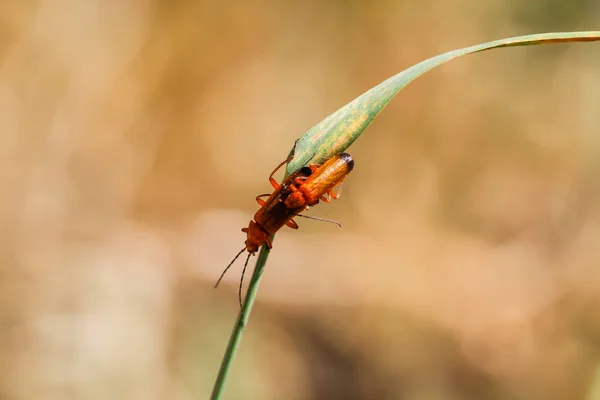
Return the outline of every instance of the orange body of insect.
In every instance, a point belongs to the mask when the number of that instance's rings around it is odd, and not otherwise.
[[[270,250],[272,245],[270,236],[278,231],[284,225],[298,230],[298,226],[292,218],[299,216],[304,217],[300,213],[322,200],[329,202],[325,195],[329,194],[331,198],[337,199],[340,193],[334,194],[335,187],[341,186],[342,182],[353,169],[354,162],[348,153],[340,153],[321,165],[313,165],[301,168],[289,176],[280,184],[272,177],[276,171],[293,158],[289,158],[277,166],[268,178],[275,191],[271,194],[257,195],[256,200],[261,206],[250,222],[248,227],[241,230],[248,235],[244,247],[224,270],[215,286],[217,286],[228,269],[245,250],[249,253],[242,272],[242,280],[240,281],[239,296],[241,307],[241,291],[243,278],[250,256],[255,254],[265,242]],[[260,199],[265,196],[269,196],[267,200]],[[312,217],[305,217],[320,220],[324,219]],[[328,220],[323,220],[329,222],[336,222]]]
[[[350,155],[346,153],[339,153],[327,161],[322,165],[310,165],[312,173],[305,177],[300,177],[303,181],[299,186],[291,186],[290,189],[293,193],[288,196],[285,200],[285,205],[289,208],[294,208],[302,205],[313,206],[317,204],[319,200],[330,201],[323,195],[328,194],[334,199],[339,198],[342,182],[350,173],[353,169],[354,165],[354,161]],[[337,186],[341,187],[337,194],[333,192]]]
[[[306,209],[308,206],[301,204],[288,207],[285,203],[286,200],[296,187],[298,181],[301,181],[308,177],[313,171],[309,168],[304,167],[287,177],[281,184],[278,184],[274,191],[266,201],[259,198],[263,195],[256,197],[261,207],[250,222],[248,227],[241,230],[247,234],[245,250],[252,254],[258,251],[259,247],[266,243],[269,248],[272,248],[270,236],[275,233],[282,227],[286,225],[297,230],[298,226],[292,219]]]

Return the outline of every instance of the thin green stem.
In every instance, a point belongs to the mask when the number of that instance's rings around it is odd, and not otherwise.
[[[255,300],[260,282],[270,251],[265,244],[260,250],[251,280],[248,287],[242,310],[239,312],[237,320],[235,324],[226,350],[220,368],[210,400],[218,400],[222,398],[234,358],[241,342],[242,336]],[[274,241],[274,234],[270,239]]]

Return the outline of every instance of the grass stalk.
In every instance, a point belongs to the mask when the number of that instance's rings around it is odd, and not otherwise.
[[[247,290],[242,309],[239,313],[220,367],[219,371],[210,399],[213,400],[218,400],[222,398],[235,356],[239,348],[243,334],[246,325],[256,298],[259,286],[266,264],[270,251],[265,244],[260,250],[252,276]],[[274,234],[270,239],[274,241]]]

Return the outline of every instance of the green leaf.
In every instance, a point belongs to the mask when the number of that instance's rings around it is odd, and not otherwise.
[[[433,57],[415,65],[395,75],[361,95],[314,126],[297,141],[294,159],[287,165],[286,173],[290,174],[309,162],[319,164],[336,154],[345,150],[360,136],[373,120],[401,89],[424,73],[451,60],[466,55],[496,48],[554,43],[596,41],[600,40],[600,31],[591,31],[587,32],[557,33],[536,34],[503,39],[455,50]]]

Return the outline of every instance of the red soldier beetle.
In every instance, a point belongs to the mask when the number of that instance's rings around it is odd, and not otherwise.
[[[334,199],[339,198],[342,182],[353,169],[354,162],[348,153],[340,153],[321,165],[314,164],[309,167],[302,167],[287,177],[280,185],[273,176],[281,167],[293,159],[293,155],[278,165],[269,176],[269,180],[275,191],[271,194],[264,194],[257,196],[256,200],[261,207],[256,213],[247,228],[243,228],[242,232],[247,234],[245,245],[224,270],[215,285],[215,289],[227,271],[244,251],[248,251],[248,255],[242,271],[238,294],[240,306],[243,310],[241,291],[243,286],[243,278],[251,255],[255,255],[259,248],[265,243],[270,250],[272,245],[270,236],[277,232],[284,225],[294,229],[299,229],[293,218],[297,216],[312,219],[333,223],[341,227],[339,223],[331,220],[309,216],[300,215],[300,213],[317,204],[319,200],[330,201],[323,195],[328,194]],[[337,194],[333,191],[337,186],[341,186]],[[267,200],[262,200],[264,196],[269,196]]]
[[[343,180],[348,176],[353,169],[354,165],[354,161],[350,155],[346,153],[339,153],[328,160],[322,165],[312,165],[308,168],[312,169],[312,173],[295,179],[303,181],[297,186],[290,186],[291,193],[285,200],[285,205],[290,208],[294,208],[301,205],[314,206],[321,200],[327,202],[331,201],[323,195],[328,194],[333,199],[337,199],[341,194],[341,188],[343,184]],[[338,187],[337,193],[333,192],[336,187]]]

